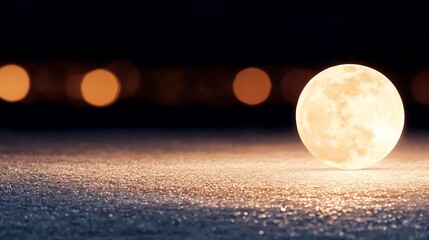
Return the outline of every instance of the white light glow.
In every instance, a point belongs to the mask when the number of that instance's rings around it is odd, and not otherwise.
[[[343,169],[359,169],[371,166],[386,157],[396,145],[401,135],[404,124],[404,110],[400,95],[389,79],[379,72],[371,68],[355,64],[345,64],[328,68],[312,78],[303,90],[299,98],[296,110],[296,121],[299,134],[304,144],[311,153],[317,158],[328,165]]]

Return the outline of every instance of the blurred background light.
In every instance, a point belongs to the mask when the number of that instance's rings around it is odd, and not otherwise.
[[[234,72],[230,68],[222,67],[217,67],[212,66],[208,67],[201,67],[193,71],[194,87],[194,92],[195,100],[194,98],[195,103],[199,105],[220,106],[226,106],[230,104],[235,100],[233,92],[230,84],[234,78]]]
[[[40,99],[55,102],[63,101],[66,97],[64,87],[64,80],[67,76],[67,70],[70,64],[64,61],[53,61],[55,62],[41,63],[33,67],[34,69],[33,76],[34,74],[34,79],[33,83],[34,87],[34,91]]]
[[[116,61],[111,63],[106,66],[106,69],[110,71],[115,74],[120,82],[121,87],[121,91],[119,97],[123,97],[123,98],[135,96],[140,86],[140,79],[141,77],[139,69],[133,64],[124,60]]]
[[[293,69],[287,72],[283,77],[281,81],[281,92],[283,97],[288,103],[292,104],[296,104],[300,94],[303,89],[307,83],[311,78],[315,76],[316,72],[308,69],[300,68],[296,68],[298,69]]]
[[[30,78],[27,72],[23,67],[14,64],[10,64],[4,66],[0,68],[0,97],[4,100],[10,102],[16,102],[24,99],[27,95],[30,89]]]
[[[411,85],[411,92],[413,96],[413,97],[418,103],[426,105],[429,105],[429,69],[424,69],[417,73],[412,80]]]
[[[233,83],[233,90],[236,97],[239,101],[245,104],[250,105],[257,105],[265,101],[268,97],[271,91],[272,85],[268,74],[264,71],[258,68],[253,67],[249,67],[240,71],[236,76]]]
[[[190,102],[192,98],[192,94],[190,86],[189,72],[186,69],[178,67],[173,67],[169,68],[162,68],[155,71],[155,79],[156,83],[154,89],[157,94],[155,101],[159,104],[172,105],[179,105]]]
[[[93,64],[85,63],[87,64],[79,63],[74,63],[76,62],[71,63],[69,62],[65,68],[66,74],[63,79],[63,85],[64,93],[68,99],[68,102],[76,106],[85,106],[85,101],[83,98],[81,88],[82,82],[85,75],[89,70],[89,69],[93,69]]]
[[[382,4],[378,2],[364,7],[351,8],[347,5],[317,4],[312,6],[298,2],[282,1],[244,4],[225,0],[185,0],[167,4],[157,1],[149,1],[103,4],[103,11],[99,11],[100,5],[96,3],[68,4],[62,1],[21,1],[7,0],[0,3],[0,14],[7,23],[3,29],[2,48],[0,56],[0,66],[16,62],[25,68],[30,82],[29,91],[19,104],[10,104],[1,92],[13,93],[0,86],[0,113],[5,116],[0,128],[31,128],[36,129],[101,127],[98,120],[103,119],[106,127],[178,127],[239,127],[246,126],[268,128],[278,127],[294,129],[294,108],[300,92],[309,79],[321,68],[344,63],[353,62],[371,66],[386,74],[400,91],[407,111],[407,126],[429,128],[429,88],[419,72],[429,67],[425,60],[429,54],[427,25],[429,18],[422,3]],[[93,92],[83,96],[83,78],[93,69],[104,69],[114,75],[116,79],[109,96],[98,102],[91,98]],[[97,91],[104,92],[107,84],[101,81]],[[370,11],[367,19],[360,18],[364,9]],[[114,102],[113,106],[101,110],[90,106],[106,106]],[[365,29],[365,34],[355,34],[357,29]],[[93,16],[95,11],[104,18]],[[31,124],[23,119],[32,118]]]
[[[115,75],[111,72],[107,70],[103,69],[96,69],[86,74],[83,79],[80,87],[83,98],[86,102],[94,106],[101,107],[107,106],[115,102],[119,94],[120,90],[120,83]]]
[[[51,72],[44,66],[37,66],[34,71],[33,74],[33,88],[39,98],[43,100],[47,100],[54,101],[58,100],[59,96],[57,89],[58,81],[56,80],[61,78],[58,75],[54,78]],[[55,73],[58,73],[58,68],[54,67],[55,71]]]
[[[73,100],[81,100],[82,98],[82,93],[80,87],[84,76],[83,74],[75,73],[74,73],[67,76],[65,81],[65,85],[64,85],[67,96]]]

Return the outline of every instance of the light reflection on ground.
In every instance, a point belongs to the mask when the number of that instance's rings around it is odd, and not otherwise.
[[[113,132],[101,134],[46,135],[28,134],[13,136],[5,132],[0,139],[0,238],[14,239],[31,238],[92,238],[101,237],[137,239],[143,238],[158,239],[253,239],[257,238],[274,239],[294,236],[304,238],[429,238],[429,159],[428,138],[416,136],[404,139],[389,157],[370,169],[355,171],[337,170],[326,166],[311,157],[296,137],[285,134],[265,134],[236,132],[218,133],[172,134]]]

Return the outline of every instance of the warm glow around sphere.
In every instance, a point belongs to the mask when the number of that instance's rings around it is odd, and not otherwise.
[[[0,68],[0,97],[6,101],[11,102],[16,102],[24,99],[27,95],[29,91],[30,87],[30,79],[28,74],[25,69],[17,65],[10,64]]]
[[[103,107],[111,104],[116,101],[119,94],[120,86],[119,81],[115,75],[109,71],[102,69],[97,69],[86,74],[83,79],[81,85],[81,92],[83,97],[86,102],[94,106]]]
[[[401,98],[395,87],[386,76],[371,68],[355,64],[345,64],[328,68],[313,77],[307,84],[300,95],[296,109],[296,121],[299,134],[305,146],[318,159],[331,166],[343,169],[359,169],[371,166],[386,157],[396,145],[401,135],[404,124],[404,110]]]

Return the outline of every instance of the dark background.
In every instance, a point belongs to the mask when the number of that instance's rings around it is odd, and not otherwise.
[[[105,108],[96,108],[72,103],[66,99],[27,101],[16,103],[0,102],[0,129],[30,129],[34,130],[112,128],[234,128],[294,129],[294,105],[283,100],[279,92],[279,77],[285,69],[293,67],[310,69],[316,72],[333,65],[343,63],[358,63],[370,66],[382,72],[394,82],[402,96],[406,110],[406,124],[409,129],[425,129],[429,124],[429,107],[415,102],[410,91],[410,82],[416,74],[429,66],[429,12],[423,2],[406,1],[362,3],[358,2],[326,2],[310,3],[302,1],[252,2],[219,0],[157,1],[58,1],[4,0],[0,2],[0,64],[15,63],[29,67],[31,76],[31,66],[51,66],[50,71],[55,71],[58,63],[100,68],[111,61],[124,60],[131,62],[144,72],[180,69],[191,74],[200,71],[210,77],[210,71],[221,69],[233,73],[250,66],[259,67],[267,71],[273,83],[273,90],[268,100],[260,105],[251,107],[240,103],[229,93],[208,101],[178,99],[176,104],[167,104],[145,97],[155,90],[142,79],[141,87],[136,97],[121,99],[113,105]],[[194,87],[196,80],[213,87],[213,81],[222,86],[229,86],[233,79],[191,78]],[[188,87],[183,96],[193,95],[194,88]],[[163,88],[174,88],[174,84],[167,85]],[[212,91],[232,91],[226,88]]]

